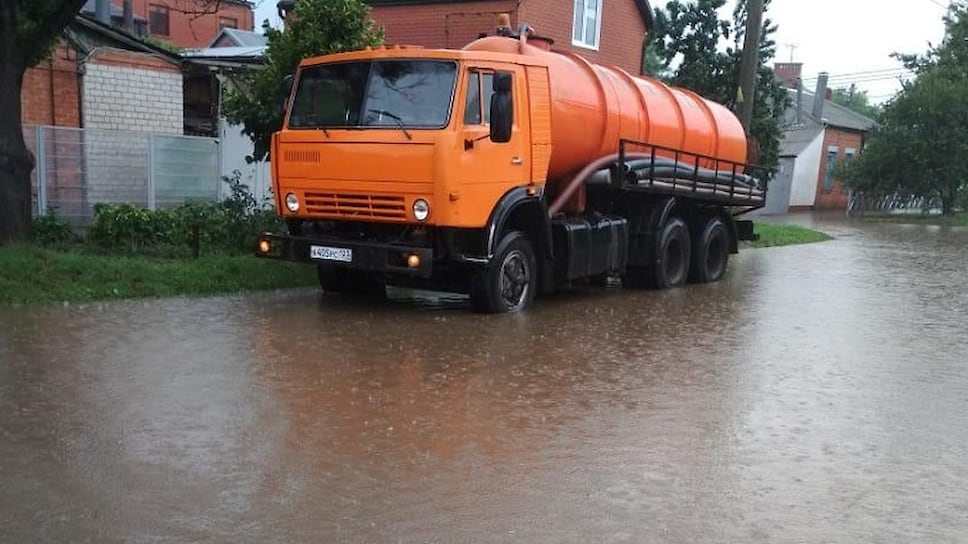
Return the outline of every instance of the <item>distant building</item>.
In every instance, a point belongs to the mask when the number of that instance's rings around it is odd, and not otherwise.
[[[770,183],[764,213],[780,214],[798,210],[846,210],[850,192],[837,175],[837,165],[844,163],[849,164],[862,151],[867,133],[877,124],[874,120],[834,103],[829,97],[824,73],[815,93],[796,91],[796,83],[789,89],[792,105],[783,116],[783,136],[780,149],[780,171]],[[799,82],[801,65],[797,64],[791,73],[787,73],[791,63],[781,63],[785,69],[776,77],[782,81]]]
[[[204,47],[211,43],[223,28],[230,28],[248,31],[254,30],[253,3],[243,0],[133,0],[132,5],[135,18],[133,33],[139,35],[166,41],[183,48],[195,48]],[[121,0],[112,0],[111,13],[111,25],[119,27],[124,25]],[[96,0],[88,0],[80,12],[94,17],[96,10]]]

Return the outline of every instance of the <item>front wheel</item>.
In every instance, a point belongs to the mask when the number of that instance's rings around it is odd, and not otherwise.
[[[509,313],[521,311],[530,306],[533,301],[537,285],[537,274],[536,259],[532,245],[526,236],[521,231],[512,231],[504,236],[498,245],[497,250],[489,266],[471,279],[471,303],[475,310],[484,313]]]

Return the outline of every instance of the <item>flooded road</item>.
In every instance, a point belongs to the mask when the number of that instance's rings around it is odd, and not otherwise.
[[[165,542],[965,542],[968,525],[968,231],[918,226],[821,224],[839,239],[816,245],[745,251],[733,260],[726,282],[666,292],[587,290],[543,299],[526,315],[476,316],[459,300],[408,297],[373,306],[308,290],[195,300],[173,299],[25,309],[0,308],[0,541]]]

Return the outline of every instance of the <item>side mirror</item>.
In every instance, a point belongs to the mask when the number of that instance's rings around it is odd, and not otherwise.
[[[278,90],[277,100],[281,111],[285,112],[286,105],[294,84],[294,74],[288,74],[283,79]]]
[[[495,72],[493,80],[493,91],[490,104],[490,139],[496,143],[505,143],[510,141],[513,121],[512,76],[509,72]]]

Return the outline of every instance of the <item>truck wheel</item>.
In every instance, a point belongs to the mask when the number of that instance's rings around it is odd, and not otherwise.
[[[690,239],[688,229],[683,221],[676,217],[669,219],[657,235],[655,249],[655,259],[652,266],[640,267],[629,267],[622,276],[623,287],[634,289],[667,289],[682,286],[687,281],[690,259]]]
[[[321,288],[324,292],[366,296],[376,298],[382,298],[386,296],[385,284],[368,275],[358,271],[324,265],[318,265],[318,277]]]
[[[529,307],[534,298],[537,287],[537,274],[536,259],[532,245],[526,236],[521,231],[513,231],[506,234],[499,243],[491,264],[471,280],[471,303],[475,311],[486,313],[510,313],[520,311]]]
[[[696,283],[706,283],[718,281],[723,277],[727,268],[729,253],[729,235],[724,222],[720,217],[711,217],[702,226],[699,237],[693,242],[691,263],[689,274],[689,281]]]
[[[685,223],[680,218],[674,217],[669,219],[665,226],[660,231],[656,246],[656,254],[657,258],[654,267],[655,288],[666,289],[678,287],[684,285],[688,277],[691,249],[689,232]]]

